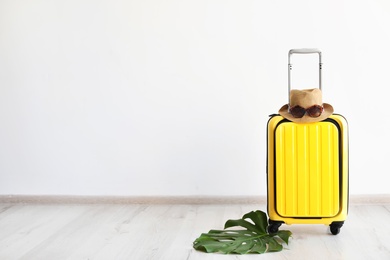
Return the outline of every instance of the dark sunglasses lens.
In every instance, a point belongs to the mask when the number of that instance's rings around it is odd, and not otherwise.
[[[290,107],[290,112],[293,117],[298,118],[302,118],[306,112],[307,111],[303,108],[299,106],[295,106],[291,108]]]
[[[307,109],[307,114],[308,112],[309,116],[314,117],[318,117],[322,114],[323,108],[323,107],[316,105],[317,106],[313,106]]]

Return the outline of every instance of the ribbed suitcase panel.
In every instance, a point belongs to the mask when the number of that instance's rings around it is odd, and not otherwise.
[[[333,217],[338,213],[340,208],[339,201],[339,141],[338,128],[331,121],[307,124],[283,123],[277,129],[275,135],[275,140],[276,172],[275,178],[276,188],[276,209],[279,214],[284,217]]]

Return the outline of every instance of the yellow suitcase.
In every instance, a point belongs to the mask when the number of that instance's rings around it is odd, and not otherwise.
[[[349,196],[348,185],[348,125],[346,119],[338,114],[334,114],[322,121],[313,123],[295,123],[288,120],[279,115],[272,115],[267,124],[267,192],[269,223],[268,232],[273,233],[277,232],[281,224],[322,224],[329,225],[332,234],[337,235],[347,216]],[[320,71],[322,66],[320,61]]]

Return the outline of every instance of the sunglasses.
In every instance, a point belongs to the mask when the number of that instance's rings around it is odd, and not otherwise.
[[[291,115],[295,118],[302,118],[305,114],[306,113],[311,117],[315,118],[320,116],[321,115],[323,111],[323,107],[318,105],[314,105],[306,109],[298,105],[288,108]]]

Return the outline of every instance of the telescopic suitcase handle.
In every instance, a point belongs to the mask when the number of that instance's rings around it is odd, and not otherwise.
[[[292,49],[289,51],[288,60],[288,104],[290,101],[291,79],[291,72],[292,68],[291,59],[292,54],[314,54],[318,53],[319,55],[319,89],[322,90],[322,68],[321,51],[318,49],[306,48],[302,48],[304,49]]]

